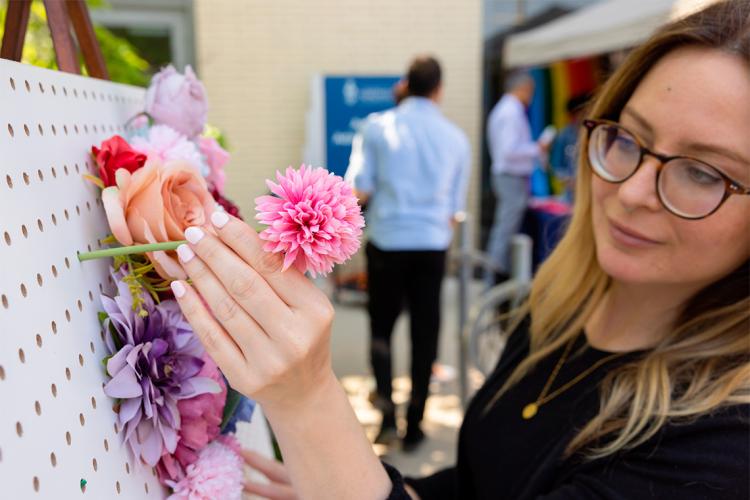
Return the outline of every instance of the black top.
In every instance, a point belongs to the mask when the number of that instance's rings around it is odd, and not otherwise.
[[[470,498],[527,500],[650,499],[710,500],[750,499],[750,405],[731,406],[687,422],[673,422],[663,427],[656,436],[638,447],[600,459],[586,461],[579,455],[563,458],[564,449],[579,429],[597,413],[599,405],[598,386],[605,374],[614,367],[635,360],[641,353],[630,353],[604,364],[565,392],[540,407],[536,416],[526,421],[521,416],[522,408],[537,398],[562,354],[562,349],[541,361],[535,369],[503,395],[487,414],[483,414],[486,405],[517,365],[528,353],[528,333],[524,327],[511,336],[496,368],[470,404],[460,432],[457,465],[422,479],[405,479],[423,499]],[[609,354],[589,346],[582,333],[551,387],[552,392]],[[399,479],[395,479],[390,499],[408,498]],[[391,479],[399,477],[397,471],[387,467]]]

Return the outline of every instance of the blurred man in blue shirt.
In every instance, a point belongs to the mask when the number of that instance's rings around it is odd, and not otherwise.
[[[394,325],[405,302],[409,310],[411,325],[411,367],[412,391],[407,413],[407,429],[403,439],[404,450],[411,449],[425,438],[420,426],[427,397],[432,364],[436,360],[440,319],[440,295],[445,266],[446,251],[450,244],[456,216],[465,209],[471,159],[470,146],[465,134],[442,115],[438,107],[442,93],[440,64],[432,57],[418,57],[410,66],[407,77],[408,96],[397,107],[369,119],[363,132],[362,163],[353,181],[361,202],[367,202],[368,242],[367,248],[370,328],[371,332],[371,361],[377,384],[377,405],[383,413],[383,422],[376,442],[387,443],[396,437],[395,405],[392,400],[391,336]]]

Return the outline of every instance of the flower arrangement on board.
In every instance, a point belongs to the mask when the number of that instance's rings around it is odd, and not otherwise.
[[[188,66],[183,76],[170,66],[155,75],[147,91],[144,112],[131,120],[127,138],[117,134],[91,149],[99,174],[84,176],[102,189],[101,197],[111,234],[101,241],[112,248],[79,254],[80,261],[112,257],[111,273],[117,290],[113,296],[102,294],[99,319],[104,329],[107,355],[103,361],[107,379],[103,392],[115,400],[115,409],[125,445],[141,463],[154,468],[161,483],[172,490],[171,499],[241,499],[243,487],[243,462],[235,434],[237,422],[251,420],[255,403],[233,390],[213,360],[208,356],[173,297],[169,282],[187,277],[174,252],[188,227],[201,226],[210,231],[209,216],[219,209],[239,218],[239,210],[224,194],[226,178],[224,168],[230,155],[212,135],[204,134],[208,109],[205,88]],[[277,174],[278,184],[268,181],[271,194],[256,199],[257,220],[268,226],[260,235],[267,251],[284,253],[284,270],[292,266],[315,277],[330,272],[335,264],[344,263],[359,247],[364,222],[351,187],[327,170],[304,166]]]

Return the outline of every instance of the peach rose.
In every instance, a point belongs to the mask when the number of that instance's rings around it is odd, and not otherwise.
[[[102,190],[102,200],[109,224],[115,238],[123,245],[132,245],[180,240],[184,239],[184,230],[190,226],[203,226],[207,224],[209,216],[216,209],[216,204],[207,188],[206,182],[191,164],[177,161],[162,164],[156,161],[149,161],[133,174],[122,168],[116,171],[116,185]],[[175,252],[158,251],[146,253],[159,275],[166,279],[187,279],[186,275],[178,261]]]

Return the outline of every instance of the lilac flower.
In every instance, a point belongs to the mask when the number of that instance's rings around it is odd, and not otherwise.
[[[107,316],[103,323],[106,333],[107,347],[112,355],[106,362],[107,373],[112,377],[103,390],[107,395],[120,400],[118,422],[124,431],[126,441],[136,456],[154,467],[163,453],[173,453],[177,447],[180,418],[177,401],[201,394],[220,392],[220,386],[210,378],[198,376],[203,364],[202,358],[204,350],[174,300],[166,300],[157,305],[145,292],[136,292],[137,303],[135,309],[132,290],[125,281],[125,271],[113,272],[119,293],[114,297],[102,296],[102,303]]]

